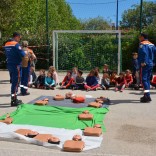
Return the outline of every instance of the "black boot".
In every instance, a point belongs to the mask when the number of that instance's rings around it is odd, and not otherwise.
[[[148,96],[144,95],[144,96],[140,98],[140,102],[144,103],[148,103],[148,102],[152,101],[150,96]]]
[[[17,106],[21,104],[23,104],[22,100],[18,100],[16,96],[12,96],[11,99],[11,105],[12,107]]]

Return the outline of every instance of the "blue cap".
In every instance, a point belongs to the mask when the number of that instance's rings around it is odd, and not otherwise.
[[[20,36],[21,36],[18,32],[14,32],[13,35],[13,37]]]

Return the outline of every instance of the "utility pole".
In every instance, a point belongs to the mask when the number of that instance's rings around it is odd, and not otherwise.
[[[116,30],[118,30],[118,0],[117,0],[116,13]]]
[[[141,0],[140,3],[140,35],[142,31],[142,12],[143,4],[143,0]]]
[[[48,0],[46,0],[46,43],[47,47],[46,45],[47,49],[47,66],[49,69],[49,20],[48,7]]]

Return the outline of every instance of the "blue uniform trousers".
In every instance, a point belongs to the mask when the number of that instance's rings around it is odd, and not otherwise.
[[[11,64],[7,64],[7,67],[9,71],[11,78],[12,83],[11,88],[11,92],[12,96],[16,96],[16,92],[17,93],[20,80],[20,66],[18,65]]]
[[[145,65],[147,66],[142,67],[142,75],[141,75],[143,87],[144,87],[144,93],[146,96],[150,96],[150,91],[149,93],[150,89],[150,79],[152,72],[153,67],[151,66]]]
[[[28,89],[29,73],[30,73],[30,66],[26,67],[22,67],[21,81],[20,88],[21,86],[21,92],[22,94],[26,94],[26,93]]]

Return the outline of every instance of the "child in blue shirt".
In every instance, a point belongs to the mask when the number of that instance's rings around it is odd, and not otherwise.
[[[46,77],[45,78],[45,89],[50,89],[54,90],[55,84],[55,82],[53,78],[52,79],[52,74],[49,72],[48,72]]]

